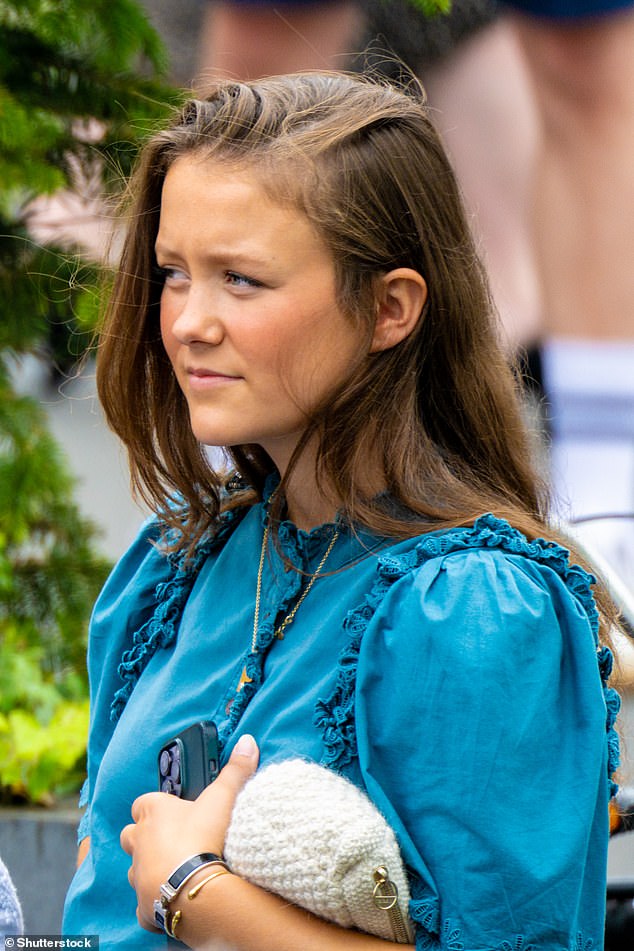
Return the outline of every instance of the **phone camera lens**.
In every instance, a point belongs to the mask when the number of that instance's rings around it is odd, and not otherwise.
[[[160,773],[162,777],[168,776],[170,772],[171,762],[171,756],[168,750],[163,750],[160,755],[159,766]]]

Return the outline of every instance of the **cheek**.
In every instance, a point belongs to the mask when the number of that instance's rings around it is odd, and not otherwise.
[[[279,354],[282,365],[280,373],[285,389],[289,396],[304,412],[309,413],[344,382],[348,378],[349,361],[342,358],[338,348],[340,342],[325,331],[309,342],[305,339],[298,341],[295,349],[289,347],[286,354]]]
[[[346,381],[357,364],[364,348],[363,334],[352,326],[343,316],[332,317],[328,315],[329,319],[320,320],[316,323],[313,333],[300,344],[301,348],[297,362],[299,370],[313,389],[326,391],[337,387]]]
[[[239,355],[247,367],[270,379],[275,378],[286,379],[293,373],[298,356],[301,339],[297,331],[286,324],[257,315],[256,320],[246,319],[233,321],[226,329],[226,346]]]

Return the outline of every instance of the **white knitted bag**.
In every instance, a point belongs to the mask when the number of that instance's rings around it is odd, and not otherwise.
[[[232,871],[244,878],[329,921],[403,943],[413,941],[413,928],[408,915],[409,891],[407,879],[394,832],[367,796],[347,779],[313,762],[291,759],[264,767],[249,780],[237,798],[225,842],[224,855]],[[381,868],[387,870],[388,889],[377,883],[382,874],[376,871]]]

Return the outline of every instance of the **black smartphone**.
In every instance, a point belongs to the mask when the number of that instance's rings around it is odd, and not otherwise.
[[[159,790],[192,801],[215,779],[219,772],[218,751],[218,737],[215,723],[211,721],[203,721],[194,724],[181,732],[161,747],[158,756]]]

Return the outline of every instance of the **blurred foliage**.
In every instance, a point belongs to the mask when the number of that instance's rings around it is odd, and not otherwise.
[[[162,43],[134,0],[19,0],[0,2],[0,472],[0,800],[50,801],[51,795],[77,787],[83,770],[88,718],[85,655],[87,625],[91,607],[109,567],[96,550],[96,530],[79,512],[73,498],[74,482],[38,403],[14,390],[11,367],[26,353],[51,354],[62,372],[71,368],[89,344],[97,317],[99,265],[82,259],[81,249],[37,244],[29,233],[29,212],[35,198],[73,187],[84,168],[103,196],[114,193],[129,170],[141,142],[180,97],[162,81],[166,64]]]
[[[96,307],[83,299],[87,289],[95,286],[98,269],[82,261],[79,247],[75,256],[54,246],[40,247],[28,234],[28,213],[34,198],[72,187],[83,173],[89,179],[97,173],[102,194],[116,192],[129,172],[141,140],[164,117],[170,104],[177,102],[178,94],[160,80],[166,64],[161,42],[134,0],[67,0],[63,4],[44,0],[0,1],[0,299],[7,301],[0,330],[0,350],[22,351],[48,347],[64,372],[70,368],[88,344]]]
[[[449,13],[451,9],[451,0],[408,0],[411,4],[422,12],[425,16],[432,17],[441,14]]]

